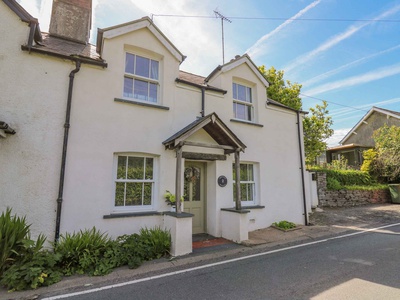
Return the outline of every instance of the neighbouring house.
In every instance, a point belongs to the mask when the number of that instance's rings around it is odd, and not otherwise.
[[[237,56],[205,77],[181,71],[179,66],[186,58],[148,17],[98,30],[97,45],[88,44],[91,15],[91,0],[54,0],[49,33],[40,32],[38,21],[27,13],[15,0],[1,0],[0,7],[2,45],[0,49],[0,65],[3,75],[0,85],[0,166],[0,208],[12,207],[14,213],[27,216],[35,235],[42,231],[51,240],[66,232],[95,227],[113,236],[136,232],[142,227],[160,226],[171,230],[174,256],[192,252],[192,233],[205,233],[239,242],[248,238],[249,231],[267,227],[276,221],[286,220],[305,225],[311,206],[311,183],[309,174],[305,171],[302,126],[303,112],[294,110],[267,98],[266,91],[268,84],[248,55]],[[167,190],[184,200],[182,206],[172,213],[163,196]]]
[[[381,127],[385,124],[389,126],[395,125],[396,126],[400,126],[400,112],[385,109],[376,107],[372,107],[363,117],[346,135],[340,142],[340,145],[327,149],[326,154],[328,164],[334,160],[338,160],[343,157],[347,159],[349,166],[360,167],[363,161],[363,152],[374,147],[375,145],[373,138],[373,132]]]

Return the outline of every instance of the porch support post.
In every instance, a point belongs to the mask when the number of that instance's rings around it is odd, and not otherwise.
[[[182,147],[181,142],[176,150],[176,176],[175,189],[176,209],[176,213],[180,214],[181,212],[181,198],[182,178]]]
[[[236,198],[235,209],[237,210],[241,210],[241,201],[240,182],[240,149],[236,149],[235,154],[235,170],[236,184],[236,188],[235,192],[236,194]]]

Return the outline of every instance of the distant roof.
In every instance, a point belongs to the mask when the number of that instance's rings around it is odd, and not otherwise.
[[[210,85],[205,82],[205,77],[180,70],[178,78],[175,80],[178,82],[194,86],[201,88],[205,88],[207,90],[211,90],[217,92],[219,92],[225,94],[227,93],[227,91]]]
[[[368,148],[368,147],[358,144],[349,144],[345,145],[341,145],[332,147],[330,147],[325,151],[329,152],[332,151],[341,150],[357,148]]]
[[[345,136],[339,143],[342,144],[351,136],[353,132],[355,132],[358,128],[372,113],[376,112],[384,114],[395,118],[400,119],[400,112],[390,110],[377,107],[373,106],[362,118]]]

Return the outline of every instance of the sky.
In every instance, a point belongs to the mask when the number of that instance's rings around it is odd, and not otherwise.
[[[181,70],[204,76],[208,75],[217,66],[223,64],[221,19],[216,17],[214,10],[229,19],[223,22],[224,34],[224,50],[225,63],[237,55],[248,54],[257,66],[264,65],[268,68],[272,66],[285,72],[285,79],[302,85],[301,94],[304,111],[327,100],[329,113],[333,121],[334,136],[327,141],[329,146],[337,145],[347,132],[374,106],[396,111],[400,110],[400,0],[201,0],[93,0],[93,9],[91,43],[95,44],[97,28],[105,28],[147,16],[151,17],[158,27],[187,58],[181,65]],[[50,20],[52,0],[17,0],[30,14],[39,19],[41,30],[47,32]]]

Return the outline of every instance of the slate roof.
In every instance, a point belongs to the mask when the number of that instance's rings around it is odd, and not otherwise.
[[[100,63],[104,63],[104,61],[96,51],[96,47],[91,44],[83,44],[52,36],[47,33],[42,33],[42,43],[34,45],[30,48],[36,50],[39,52],[51,54],[55,54],[69,58],[75,57],[86,58],[86,59],[96,61]]]
[[[227,93],[227,91],[210,85],[205,82],[205,77],[180,70],[179,73],[178,77],[175,81],[182,83],[187,84],[201,88],[205,88],[207,90],[211,90],[217,92],[219,92],[225,94]]]

